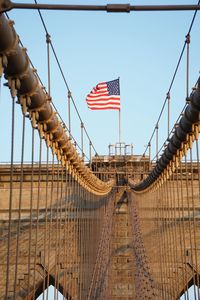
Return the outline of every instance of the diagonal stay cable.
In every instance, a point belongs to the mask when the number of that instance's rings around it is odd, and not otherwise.
[[[50,41],[50,45],[56,61],[62,77],[66,87],[69,93],[70,92],[71,92],[67,81],[62,68],[60,62],[56,53],[56,51],[51,40]],[[43,26],[46,33],[46,35],[50,35],[49,33],[43,17],[41,12],[39,8],[38,11],[38,12]],[[81,123],[83,123],[83,121],[80,114],[75,102],[72,96],[72,94],[70,97],[74,106],[76,112]],[[84,125],[84,127],[83,128],[88,139],[91,143],[91,145],[95,153],[98,155],[98,154],[90,138],[87,130]],[[34,0],[35,4],[38,4],[37,1],[38,0]]]
[[[176,124],[178,124],[179,121],[183,113],[184,112],[187,105],[188,104],[185,104],[175,123],[169,134],[168,138],[170,137],[173,132],[175,128]],[[158,154],[161,153],[162,150],[165,145],[166,145],[166,140],[160,148],[158,152]],[[151,162],[152,160],[152,162],[156,160],[157,154],[152,158]]]
[[[166,104],[168,99],[168,95],[169,95],[175,80],[180,64],[186,47],[187,41],[187,39],[186,39],[182,48],[178,61],[170,83],[168,91],[166,95],[167,95],[165,99],[162,107],[160,113],[153,131],[148,143],[142,156],[146,156],[145,155],[148,149],[149,145],[150,145],[153,138],[158,124],[160,120],[164,110]],[[197,14],[197,10],[195,10],[194,15],[193,14],[192,20],[189,27],[188,32],[186,36],[189,35],[191,31]],[[197,4],[198,5],[200,5],[200,0],[199,0]]]
[[[162,151],[163,147],[167,144],[166,143],[171,135],[172,135],[176,127],[176,126],[178,123],[185,110],[185,109],[188,104],[186,102],[184,106],[185,107],[183,107],[181,112],[178,117],[176,121],[169,134],[167,141],[166,140],[160,148],[158,152],[158,154]],[[155,160],[157,156],[156,154],[152,160],[151,160],[152,162],[155,161]],[[197,80],[195,86],[194,84],[195,88],[198,84],[198,80]]]

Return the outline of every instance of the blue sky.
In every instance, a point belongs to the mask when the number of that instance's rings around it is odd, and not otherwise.
[[[163,103],[181,50],[194,12],[133,12],[129,14],[108,14],[104,12],[92,12],[42,11],[43,16],[75,101],[91,138],[99,154],[107,154],[107,147],[109,143],[114,143],[118,141],[118,112],[113,110],[105,111],[90,111],[86,106],[85,97],[96,84],[102,81],[108,81],[120,77],[121,91],[122,141],[134,144],[134,154],[142,154],[149,139],[157,120],[158,115]],[[45,86],[47,85],[46,42],[45,33],[39,18],[37,11],[16,10],[9,13],[9,17],[15,21],[15,27],[25,47]],[[51,61],[52,98],[63,118],[67,123],[67,92],[55,62],[53,55]],[[176,120],[185,102],[185,69],[186,61],[184,56],[171,93],[171,124]],[[191,36],[190,90],[198,78],[200,69],[199,60],[200,45],[199,41],[200,21],[198,12]],[[0,114],[0,119],[3,124],[8,123],[10,102],[8,92],[4,87],[1,92],[1,98],[0,102],[3,107]],[[159,135],[160,145],[165,141],[167,130],[167,117],[166,111],[160,124]],[[75,136],[80,142],[80,124],[72,109],[72,128]],[[174,0],[150,2],[154,4],[173,4]],[[131,4],[150,4],[149,0],[143,1],[130,1]],[[185,4],[189,2],[177,0],[176,4]],[[4,151],[4,161],[8,160],[7,151]],[[112,3],[125,3],[128,1],[120,0]],[[86,3],[95,4],[100,2],[95,0]],[[3,137],[6,142],[7,131],[5,131]],[[65,0],[58,3],[71,3]],[[198,2],[190,0],[191,5]],[[108,1],[100,1],[101,5]],[[155,144],[151,149],[155,151]],[[16,154],[16,160],[18,160],[18,154]],[[51,3],[53,1],[43,1]]]

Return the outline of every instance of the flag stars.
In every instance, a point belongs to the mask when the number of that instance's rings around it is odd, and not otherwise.
[[[119,84],[119,79],[115,80],[107,82],[108,92],[109,95],[120,95]]]

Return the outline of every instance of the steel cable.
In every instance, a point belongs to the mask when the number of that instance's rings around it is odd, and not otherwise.
[[[14,165],[14,152],[15,132],[15,97],[12,97],[12,111],[11,139],[11,149],[10,172],[10,186],[9,205],[9,212],[8,231],[8,235],[7,254],[7,258],[6,275],[6,279],[5,296],[6,300],[8,298],[9,286],[10,260],[11,232],[12,215],[13,195],[13,185]]]
[[[41,172],[42,154],[42,139],[43,138],[39,137],[39,165],[38,178],[37,191],[36,210],[36,218],[34,226],[35,235],[34,242],[34,257],[33,276],[33,295],[35,295],[37,288],[36,284],[37,280],[36,279],[38,275],[37,272],[36,268],[37,264],[37,260],[38,254],[37,256],[38,246],[38,241],[40,236],[39,227],[39,217],[40,211],[41,193]]]
[[[50,41],[50,45],[56,61],[61,74],[66,87],[68,92],[71,94],[71,90],[70,89],[65,76],[62,68],[60,62],[56,53],[56,51],[51,40]],[[38,12],[43,26],[46,33],[46,35],[50,36],[48,32],[48,30],[41,12],[39,8],[38,11]],[[80,114],[78,109],[72,96],[72,94],[71,97],[70,97],[73,104],[76,112],[80,121],[80,123],[83,123],[83,121]],[[97,154],[97,152],[89,136],[88,132],[84,125],[84,130],[86,135],[88,139],[91,143],[91,145],[95,153]],[[37,0],[35,0],[34,1],[37,5]]]
[[[174,72],[168,90],[166,94],[167,95],[165,99],[162,107],[157,120],[156,125],[158,124],[159,124],[161,118],[165,107],[168,99],[168,95],[170,95],[172,87],[174,83],[179,67],[182,60],[183,56],[187,43],[187,39],[186,39],[183,46]],[[192,20],[190,24],[188,32],[186,36],[187,38],[187,35],[190,35],[195,19],[196,18],[197,10],[194,13]],[[146,148],[143,154],[144,157],[148,149],[148,145],[152,143],[151,142],[153,138],[156,131],[156,126],[155,127],[150,138]],[[200,1],[198,1],[197,5],[199,5],[200,3]]]
[[[25,114],[23,114],[22,129],[22,136],[21,153],[20,178],[19,198],[18,211],[18,221],[17,228],[16,247],[16,254],[15,269],[14,288],[14,299],[16,299],[16,293],[18,274],[18,263],[20,247],[21,221],[22,198],[23,198],[23,179],[24,161],[24,157],[25,139]]]

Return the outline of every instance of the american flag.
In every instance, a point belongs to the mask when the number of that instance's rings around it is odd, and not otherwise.
[[[120,96],[119,79],[117,79],[112,81],[99,83],[94,89],[87,95],[86,100],[88,107],[92,110],[96,110],[115,109],[120,110]]]

